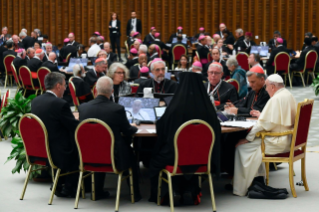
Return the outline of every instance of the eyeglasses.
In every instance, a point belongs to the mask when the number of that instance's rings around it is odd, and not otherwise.
[[[213,75],[220,75],[222,73],[220,72],[208,72],[208,74]]]
[[[125,72],[114,72],[115,74],[122,75],[122,74],[125,75]]]

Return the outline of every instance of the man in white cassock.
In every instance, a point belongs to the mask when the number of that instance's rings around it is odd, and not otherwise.
[[[295,117],[297,109],[297,104],[295,99],[290,92],[286,89],[284,87],[283,79],[277,73],[269,76],[265,83],[266,87],[266,90],[271,98],[269,100],[261,113],[255,110],[250,111],[252,116],[257,116],[258,120],[256,124],[245,138],[240,140],[236,146],[235,157],[234,182],[233,189],[233,194],[240,196],[245,196],[253,180],[263,181],[265,176],[265,166],[262,162],[261,143],[261,138],[255,137],[256,133],[261,131],[276,132],[282,132],[292,130],[294,126]],[[288,152],[290,151],[291,139],[291,135],[285,135],[287,136],[271,137],[266,137],[264,141],[265,143],[265,152],[267,155],[271,155]]]

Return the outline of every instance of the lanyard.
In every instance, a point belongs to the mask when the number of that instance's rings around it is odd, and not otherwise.
[[[248,45],[244,39],[245,46],[246,45],[248,47],[250,47],[251,44],[250,41]]]
[[[219,88],[222,82],[222,80],[220,80],[220,81],[217,85],[213,90],[213,91],[210,92],[210,88],[211,86],[210,82],[208,85],[207,92],[209,94],[211,101],[214,101],[214,97],[213,97],[215,92],[217,92],[218,97],[218,101],[220,99],[219,90]]]

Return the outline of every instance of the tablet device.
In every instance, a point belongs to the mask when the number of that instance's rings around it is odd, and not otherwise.
[[[217,116],[220,122],[224,122],[230,120],[221,112],[217,112]]]

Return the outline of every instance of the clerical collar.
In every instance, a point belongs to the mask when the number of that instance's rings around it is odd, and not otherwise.
[[[72,43],[66,44],[69,45],[73,45],[75,41],[75,39]]]
[[[198,45],[203,46],[201,43],[198,43]]]
[[[277,48],[282,46],[284,45],[278,45]]]
[[[141,79],[148,79],[148,78],[144,76],[140,76]]]
[[[39,57],[37,56],[32,57],[41,61]]]
[[[158,38],[154,39],[154,41],[160,41],[160,39],[156,39]]]
[[[46,93],[50,93],[54,95],[54,96],[58,98],[56,94],[52,91],[51,90],[47,90]]]
[[[138,55],[137,57],[135,57],[131,60],[138,59]]]
[[[131,18],[132,20],[136,20],[136,18]]]
[[[163,81],[159,82],[155,81],[155,79],[152,80],[153,88],[154,92],[157,93],[165,93],[164,87],[165,85],[165,81],[166,83],[165,78]]]

